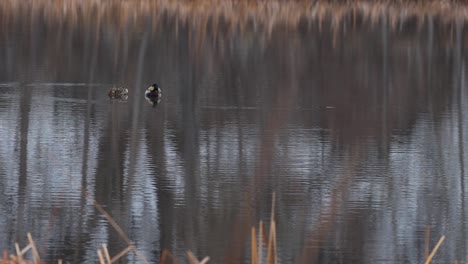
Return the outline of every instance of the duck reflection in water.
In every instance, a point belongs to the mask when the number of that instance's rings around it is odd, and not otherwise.
[[[160,97],[145,97],[146,101],[153,107],[155,108],[159,103],[160,103],[161,99]]]

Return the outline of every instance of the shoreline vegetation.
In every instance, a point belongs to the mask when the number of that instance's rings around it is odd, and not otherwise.
[[[89,22],[118,24],[122,27],[132,24],[142,25],[150,21],[155,25],[163,17],[176,17],[182,23],[189,23],[199,27],[211,25],[216,29],[220,24],[234,30],[241,30],[247,26],[270,31],[277,26],[288,27],[310,26],[313,22],[318,22],[319,26],[322,21],[329,20],[332,27],[340,27],[341,23],[376,23],[383,17],[387,18],[392,29],[396,29],[403,23],[416,21],[419,26],[427,20],[436,19],[444,23],[465,22],[468,18],[468,1],[444,0],[415,1],[377,0],[334,1],[285,0],[237,0],[233,1],[217,0],[174,1],[170,0],[84,0],[57,1],[37,0],[33,1],[3,0],[0,4],[0,11],[3,30],[8,27],[9,22],[12,18],[21,19],[43,16],[46,22],[51,23],[58,22],[76,24]]]

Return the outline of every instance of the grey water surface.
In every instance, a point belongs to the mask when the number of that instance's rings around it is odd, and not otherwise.
[[[0,249],[14,250],[14,244],[27,245],[27,232],[31,233],[43,258],[51,262],[61,257],[71,263],[97,263],[96,251],[105,242],[113,256],[128,245],[94,206],[95,201],[107,211],[150,263],[157,263],[165,248],[184,262],[187,249],[199,257],[210,256],[212,263],[245,263],[250,257],[250,227],[269,222],[274,192],[279,263],[423,263],[426,227],[431,226],[431,249],[443,234],[446,238],[433,263],[452,263],[457,259],[463,263],[467,260],[467,227],[466,162],[468,107],[465,30],[463,23],[444,23],[430,18],[420,25],[408,21],[393,29],[384,17],[376,23],[361,22],[353,29],[346,20],[337,30],[330,23],[303,25],[296,29],[279,28],[270,31],[248,25],[244,30],[230,31],[211,27],[199,35],[195,24],[179,23],[175,31],[176,18],[167,17],[159,23],[116,29],[114,24],[103,21],[98,27],[69,23],[54,25],[37,15],[32,21],[13,18],[0,34]],[[145,100],[144,91],[154,81],[162,87],[163,99],[154,107]],[[126,101],[110,100],[106,91],[113,86],[128,86],[129,96]],[[142,263],[132,252],[122,259],[122,263]]]

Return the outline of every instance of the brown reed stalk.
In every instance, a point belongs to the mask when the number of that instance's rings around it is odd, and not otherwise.
[[[117,260],[124,256],[130,251],[134,248],[131,246],[129,246],[120,252],[115,256],[111,259],[111,263],[113,263],[117,262]]]
[[[105,260],[109,263],[114,263],[111,260],[107,247],[107,245],[105,244],[102,245],[102,250],[104,254]]]
[[[203,260],[198,263],[200,264],[204,264],[209,263],[207,262],[211,259],[207,256],[203,259],[201,259]]]
[[[272,249],[273,243],[271,243],[273,234],[272,227],[273,229],[273,225],[270,225],[269,242],[268,240],[267,249],[267,258],[266,262],[267,264],[271,264],[273,263],[272,256],[273,256]]]
[[[277,262],[277,253],[276,234],[276,225],[274,220],[271,220],[270,225],[270,229],[269,240],[267,248],[268,248],[267,255],[267,264],[276,264]]]
[[[101,252],[101,249],[97,250],[98,257],[99,259],[99,263],[102,264],[106,264],[103,256]]]
[[[273,230],[273,245],[273,252],[274,264],[276,264],[278,263],[277,252],[277,244],[276,221],[274,221],[272,222]]]
[[[168,251],[165,249],[164,249],[161,255],[160,260],[160,264],[164,264],[166,263],[166,259],[168,256]]]
[[[190,264],[204,264],[209,263],[207,262],[211,259],[208,256],[204,258],[200,261],[198,261],[198,260],[191,251],[188,251],[187,253],[187,257],[189,261]]]
[[[17,243],[15,243],[15,248],[18,259],[18,260],[21,264],[22,260],[22,256],[21,251],[19,247],[19,244]]]
[[[262,263],[263,255],[263,243],[262,243],[265,238],[264,232],[263,221],[260,221],[259,225],[258,240],[258,256],[257,261],[258,259],[258,264],[260,264]]]
[[[129,244],[133,244],[132,242],[125,233],[110,215],[103,209],[101,205],[99,205],[95,200],[94,204],[95,208],[100,212],[109,223],[116,231],[125,241],[125,242]]]
[[[269,239],[267,245],[267,264],[270,264],[277,263],[277,259],[276,238],[276,234],[275,213],[275,193],[273,193],[272,196],[272,205],[270,221],[270,228]]]
[[[27,234],[28,240],[32,250],[34,258],[34,262],[37,263],[41,263],[41,260],[39,254],[37,250],[34,242],[30,233],[28,232]]]
[[[274,191],[272,194],[272,201],[271,216],[271,220],[274,221],[275,219],[275,211],[276,195]]]
[[[256,238],[257,236],[255,227],[252,227],[251,232],[251,264],[258,264],[258,258],[257,249],[258,251]]]
[[[168,258],[169,257],[171,258],[173,263],[180,264],[181,262],[173,255],[166,249],[164,249],[162,254],[160,264],[164,264]]]
[[[430,236],[430,227],[428,224],[426,227],[426,231],[425,248],[425,255],[424,259],[428,259],[429,253]]]
[[[264,244],[267,246],[269,243],[269,239],[267,234],[265,230],[264,224],[262,222],[261,229],[261,234],[260,234],[262,237],[264,241]]]
[[[19,255],[21,256],[25,254],[26,252],[32,248],[30,244],[29,243],[26,247],[21,250]]]
[[[188,250],[187,254],[187,258],[190,264],[198,264],[198,261],[190,250],[189,252]]]
[[[128,237],[125,233],[110,215],[103,209],[101,205],[100,205],[95,201],[94,200],[94,205],[97,210],[104,216],[109,223],[119,235],[122,238],[126,241],[129,246],[130,250],[134,251],[135,253],[144,263],[149,264],[144,255],[139,252],[134,245],[134,244]]]
[[[442,236],[439,240],[438,242],[428,257],[425,262],[425,264],[430,264],[431,261],[434,256],[445,239],[445,236]]]
[[[34,242],[30,233],[27,233],[27,235],[29,243],[25,248],[21,249],[20,248],[18,243],[15,243],[16,257],[14,254],[10,254],[8,258],[8,252],[6,251],[3,252],[3,256],[0,263],[3,264],[13,264],[18,263],[16,264],[29,263],[40,264],[41,262],[39,254],[37,250]],[[34,258],[33,261],[26,260],[22,257],[28,250],[31,250]]]
[[[264,240],[267,249],[266,262],[268,264],[277,264],[277,243],[276,234],[275,209],[275,192],[272,195],[272,211],[270,219],[270,226],[269,235],[265,234],[263,221],[259,221],[259,226],[258,233],[255,227],[251,227],[251,264],[261,264],[263,261],[263,242]]]

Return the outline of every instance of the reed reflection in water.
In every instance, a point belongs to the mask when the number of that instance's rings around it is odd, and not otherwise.
[[[370,263],[421,262],[424,257],[425,225],[432,225],[433,243],[443,233],[448,238],[436,257],[436,262],[451,262],[466,257],[465,134],[466,80],[463,22],[443,23],[437,18],[428,18],[423,24],[408,19],[396,29],[385,15],[368,24],[362,17],[345,17],[338,26],[327,18],[294,28],[275,26],[270,30],[247,23],[241,30],[220,21],[200,25],[166,14],[140,20],[113,20],[109,17],[92,16],[77,23],[64,17],[50,22],[43,13],[18,9],[29,15],[3,16],[0,44],[0,197],[0,248],[11,249],[16,241],[25,244],[26,232],[32,232],[48,261],[62,257],[71,262],[95,262],[97,248],[105,242],[113,255],[126,245],[92,205],[93,199],[103,205],[149,260],[156,262],[165,247],[180,257],[188,249],[200,256],[209,255],[214,263],[238,263],[247,261],[250,226],[269,219],[271,193],[275,191],[279,257],[282,263]],[[144,89],[155,81],[163,87],[164,99],[154,109],[143,98]],[[126,102],[110,101],[106,90],[116,84],[129,86],[130,96]],[[136,256],[129,254],[125,262],[137,262]]]

